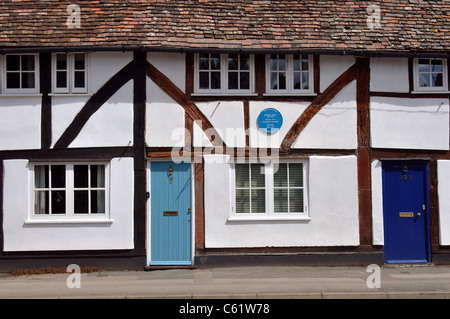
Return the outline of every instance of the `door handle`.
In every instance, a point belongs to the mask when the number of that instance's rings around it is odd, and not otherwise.
[[[421,216],[421,213],[417,213],[414,219],[414,223],[417,219],[417,218]]]

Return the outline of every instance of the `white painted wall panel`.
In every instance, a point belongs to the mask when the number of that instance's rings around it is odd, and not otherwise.
[[[30,204],[29,200],[31,191],[29,165],[28,160],[4,160],[4,186],[3,221],[4,251],[37,251],[60,250],[92,250],[115,249],[130,249],[134,248],[133,237],[133,207],[134,199],[133,158],[116,158],[111,160],[110,167],[110,202],[112,223],[98,224],[69,223],[59,224],[46,223],[42,224],[26,224],[29,217]]]
[[[186,59],[185,54],[178,53],[156,52],[149,52],[147,55],[147,60],[156,68],[172,81],[181,91],[185,92],[185,79]]]
[[[371,146],[377,148],[420,149],[449,150],[449,100],[441,98],[403,98],[381,97],[372,97],[370,106],[371,128]]]
[[[389,92],[401,92],[405,93],[409,92],[408,58],[371,58],[370,63],[370,70],[371,74],[370,79],[370,91]]]
[[[326,105],[314,116],[310,122],[301,133],[293,145],[293,148],[322,149],[357,149],[357,133],[356,90],[356,81],[353,81],[342,90]]]
[[[146,118],[146,126],[145,139],[147,146],[154,147],[172,147],[174,146],[183,147],[185,139],[185,110],[148,78],[147,83],[147,95]]]
[[[41,144],[41,97],[39,96],[28,97],[24,96],[16,96],[14,97],[0,97],[0,150],[40,149]]]
[[[450,160],[437,160],[438,178],[439,181],[438,186],[439,210],[439,245],[450,245]]]
[[[133,52],[93,52],[88,55],[89,63],[89,68],[88,73],[89,77],[88,81],[89,91],[88,93],[94,94],[113,76],[125,66],[132,61],[133,57]],[[132,103],[132,100],[129,102]]]
[[[81,147],[98,147],[129,146],[133,145],[133,84],[130,80],[116,92],[106,103],[101,106],[99,110],[92,115],[73,142],[68,146],[72,148]]]
[[[328,86],[332,83],[343,73],[350,67],[355,63],[355,58],[351,56],[322,55],[320,57],[320,92],[325,91]]]
[[[309,202],[311,221],[228,221],[232,210],[231,196],[231,170],[228,161],[229,157],[221,155],[205,155],[205,244],[207,248],[242,247],[271,247],[306,246],[354,246],[359,245],[359,233],[357,175],[356,156],[332,157],[311,157],[309,161]]]
[[[373,245],[384,245],[384,239],[383,208],[382,185],[382,162],[378,160],[374,160],[371,164],[371,176],[372,198],[372,235]]]

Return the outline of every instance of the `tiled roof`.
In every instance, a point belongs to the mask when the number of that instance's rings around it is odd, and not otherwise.
[[[134,46],[174,48],[275,49],[316,50],[345,50],[385,52],[405,52],[428,51],[449,53],[450,49],[450,0],[390,0],[380,1],[272,0],[131,0],[125,1],[113,0],[59,1],[9,0],[0,2],[0,47],[85,46]],[[67,6],[77,4],[81,10],[80,19],[80,28],[69,28],[67,24],[68,13]],[[377,21],[377,12],[381,13]]]

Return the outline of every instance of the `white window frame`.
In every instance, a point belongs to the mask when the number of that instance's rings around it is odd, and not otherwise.
[[[294,160],[283,160],[267,162],[264,163],[256,161],[237,162],[230,164],[231,176],[230,184],[231,188],[230,192],[231,196],[231,203],[232,211],[227,221],[269,221],[278,220],[307,221],[311,220],[309,210],[309,201],[308,190],[309,186],[308,179],[308,175],[309,167],[307,159],[296,159]],[[236,187],[235,166],[240,164],[264,164],[265,178],[265,187],[266,213],[236,213]],[[303,166],[303,212],[281,213],[274,213],[274,171],[276,163],[301,163]]]
[[[22,53],[18,54],[7,54],[2,57],[1,62],[1,68],[2,77],[1,75],[2,94],[13,94],[13,95],[17,94],[21,95],[22,94],[38,94],[40,90],[39,85],[39,55],[35,53]],[[34,66],[35,68],[33,72],[34,74],[34,78],[35,88],[7,88],[7,73],[10,73],[7,69],[7,56],[15,56],[13,55],[22,56],[28,55],[34,57]],[[18,70],[19,74],[26,71]]]
[[[250,58],[249,83],[249,89],[228,89],[228,77],[229,73],[228,66],[228,58],[229,54],[220,54],[220,69],[216,71],[220,72],[221,89],[200,89],[199,82],[199,54],[195,54],[194,59],[194,91],[193,95],[255,95],[255,77],[254,54],[248,54]],[[234,70],[230,72],[236,72]]]
[[[101,222],[112,222],[110,214],[110,164],[107,162],[35,162],[30,163],[29,178],[29,184],[30,188],[29,197],[29,211],[27,223],[33,224],[34,223],[48,222],[52,223],[81,222],[92,223]],[[65,187],[66,195],[66,210],[65,214],[42,214],[35,214],[35,167],[42,165],[65,165],[65,175],[66,183]],[[105,193],[105,213],[79,213],[75,214],[74,209],[74,195],[75,191],[74,182],[74,165],[104,165],[105,169],[105,185],[104,189]],[[89,188],[76,188],[76,190],[91,190],[90,186]]]
[[[419,72],[419,59],[425,59],[430,60],[434,58],[414,58],[413,61],[413,65],[414,87],[414,92],[419,93],[447,93],[449,92],[448,85],[448,76],[447,59],[442,58],[442,67],[443,71],[442,80],[442,87],[420,87],[419,83],[420,79]]]
[[[76,52],[70,53],[60,52],[56,52],[52,54],[52,94],[84,94],[88,93],[88,73],[89,71],[88,54],[83,52]],[[57,54],[65,54],[67,58],[67,64],[66,75],[67,87],[61,88],[57,88]],[[79,88],[75,87],[75,54],[83,54],[85,58],[84,81],[85,85],[83,88]]]
[[[308,73],[309,89],[294,89],[294,71],[294,62],[294,54],[285,54],[286,71],[286,89],[271,89],[271,71],[270,67],[271,53],[266,56],[266,93],[263,95],[315,95],[314,90],[314,70],[313,55],[308,55]],[[299,54],[300,56],[305,54]]]

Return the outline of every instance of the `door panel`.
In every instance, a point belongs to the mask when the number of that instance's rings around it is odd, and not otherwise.
[[[385,259],[387,263],[423,263],[429,261],[428,218],[428,188],[427,161],[385,161],[383,164],[383,199],[385,250]]]
[[[172,162],[152,162],[150,167],[151,173],[151,191],[150,195],[151,205],[151,233],[150,237],[151,243],[151,265],[191,265],[191,171],[189,163],[184,163],[176,164]]]

